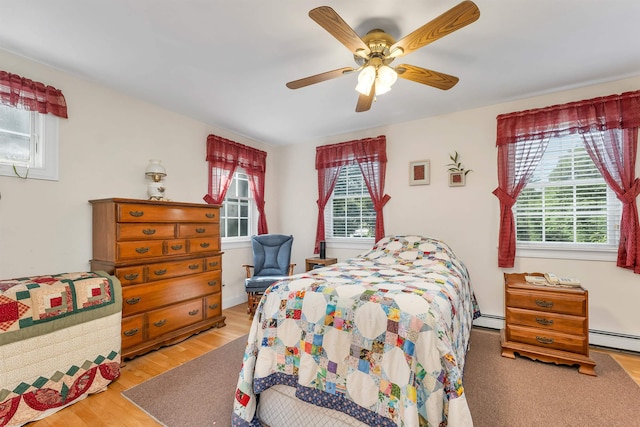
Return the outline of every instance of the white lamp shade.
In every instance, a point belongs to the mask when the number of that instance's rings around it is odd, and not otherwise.
[[[398,76],[396,71],[388,66],[384,65],[379,67],[377,71],[376,86],[376,95],[380,95],[385,93],[391,90],[391,86],[397,81]]]
[[[160,160],[150,160],[149,164],[146,169],[145,171],[145,175],[150,176],[155,175],[166,176],[166,171],[162,164]]]
[[[364,95],[369,95],[374,82],[376,77],[376,70],[374,66],[370,65],[362,70],[358,76],[358,83],[355,90]]]

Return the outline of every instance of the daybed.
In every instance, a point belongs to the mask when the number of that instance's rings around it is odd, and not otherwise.
[[[480,314],[465,266],[443,241],[419,236],[391,236],[381,240],[367,253],[338,264],[297,275],[274,284],[267,290],[258,307],[251,328],[235,395],[233,426],[257,426],[263,423],[272,427],[294,425],[317,426],[391,425],[418,426],[472,426],[472,420],[464,392],[462,377],[472,322]]]
[[[120,354],[121,292],[120,283],[116,278],[105,273],[80,272],[4,280],[0,280],[0,426],[19,426],[31,421],[43,418],[94,393],[103,391],[107,385],[120,375]]]

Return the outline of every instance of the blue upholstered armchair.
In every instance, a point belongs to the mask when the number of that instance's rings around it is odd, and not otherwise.
[[[247,277],[245,281],[245,289],[247,293],[248,301],[248,313],[254,315],[257,306],[266,289],[272,284],[279,280],[292,275],[295,264],[290,263],[293,238],[291,235],[269,234],[265,234],[251,237],[253,255],[253,265],[245,264]]]

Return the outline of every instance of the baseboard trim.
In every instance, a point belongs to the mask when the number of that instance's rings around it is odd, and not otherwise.
[[[589,343],[592,345],[636,352],[640,353],[640,336],[627,334],[623,334],[606,331],[589,329]],[[483,315],[472,323],[476,326],[499,330],[504,328],[504,317],[500,316],[488,315]]]
[[[223,309],[226,309],[241,304],[247,304],[247,297],[246,293],[227,298],[223,297],[222,304]]]

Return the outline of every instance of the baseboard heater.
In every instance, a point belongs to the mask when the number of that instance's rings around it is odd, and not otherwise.
[[[612,332],[592,329],[589,329],[589,341],[590,345],[599,346],[635,352],[640,354],[640,336]],[[473,324],[477,326],[500,330],[504,327],[504,316],[486,315],[483,314],[480,318],[476,319]]]

